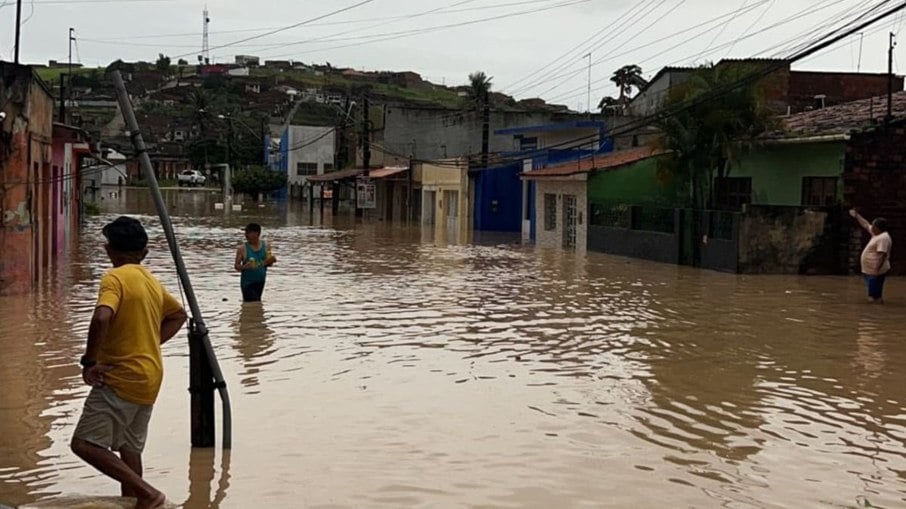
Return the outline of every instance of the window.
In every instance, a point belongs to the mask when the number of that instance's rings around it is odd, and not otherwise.
[[[831,206],[837,203],[838,199],[837,189],[838,183],[837,177],[803,177],[802,182],[802,205],[807,206]]]
[[[538,146],[538,137],[519,137],[519,149],[523,151],[532,150],[537,150]]]
[[[557,198],[556,194],[544,193],[544,227],[546,231],[552,231],[556,229],[556,217],[557,211],[556,207],[557,203]]]
[[[317,163],[312,163],[298,162],[297,165],[297,176],[304,176],[317,175],[318,166]]]
[[[740,210],[744,204],[751,204],[752,185],[752,181],[750,177],[726,177],[722,178],[716,178],[714,182],[715,187],[716,207],[720,210]]]
[[[323,168],[325,173],[328,172],[333,171],[334,167],[332,163],[324,163]]]

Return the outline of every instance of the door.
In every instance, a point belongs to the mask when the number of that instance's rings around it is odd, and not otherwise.
[[[443,192],[443,196],[446,225],[449,231],[456,231],[458,227],[459,211],[459,192],[454,190],[448,190]]]
[[[424,224],[429,225],[435,224],[436,220],[437,200],[436,191],[424,191],[423,212],[422,216]]]
[[[576,246],[577,222],[577,199],[575,195],[563,195],[563,247],[567,249],[574,249]]]

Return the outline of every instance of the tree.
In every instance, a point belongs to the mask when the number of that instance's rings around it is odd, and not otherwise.
[[[238,170],[232,179],[232,184],[233,188],[236,192],[248,194],[254,196],[260,193],[269,193],[281,189],[286,186],[287,180],[287,175],[281,171],[270,170],[260,166],[253,166],[242,170]]]
[[[469,101],[476,109],[480,109],[486,102],[492,86],[492,78],[487,76],[485,72],[481,71],[477,71],[469,74],[469,88],[467,97]]]
[[[178,65],[181,66],[187,66],[189,62],[182,58],[181,57],[178,61]]]
[[[662,177],[671,176],[686,189],[689,201],[687,205],[697,208],[714,208],[713,183],[715,178],[726,177],[742,155],[753,146],[759,136],[773,127],[774,120],[770,112],[763,104],[762,85],[740,85],[742,80],[758,70],[749,65],[729,65],[720,67],[704,66],[689,75],[686,81],[670,90],[664,105],[659,126],[663,133],[659,148],[669,152],[671,157],[660,158],[658,170]]]
[[[155,64],[156,71],[167,73],[170,69],[171,59],[163,54],[159,52],[159,57]]]
[[[616,107],[623,105],[620,100],[612,97],[613,96],[606,96],[601,99],[598,105],[598,109],[603,113],[608,109]]]
[[[611,81],[616,84],[620,91],[619,101],[623,104],[627,103],[631,97],[633,88],[640,89],[648,83],[642,77],[642,69],[637,65],[625,65],[614,72]]]

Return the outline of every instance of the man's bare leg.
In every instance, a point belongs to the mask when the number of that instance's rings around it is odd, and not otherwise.
[[[155,509],[163,505],[166,500],[165,495],[148,484],[118,456],[109,450],[94,445],[86,441],[75,438],[72,442],[71,447],[73,452],[82,459],[104,474],[119,482],[136,495],[137,502],[134,509]]]
[[[127,466],[141,478],[143,473],[143,468],[141,454],[125,450],[120,450],[120,457]],[[122,497],[137,497],[137,493],[125,484],[121,484]]]

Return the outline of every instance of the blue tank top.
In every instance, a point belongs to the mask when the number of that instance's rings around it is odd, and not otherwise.
[[[245,244],[245,256],[244,263],[251,263],[255,267],[252,269],[241,271],[241,285],[266,281],[267,268],[265,262],[268,256],[266,243],[262,239],[259,251],[253,250],[251,246],[247,241]]]

